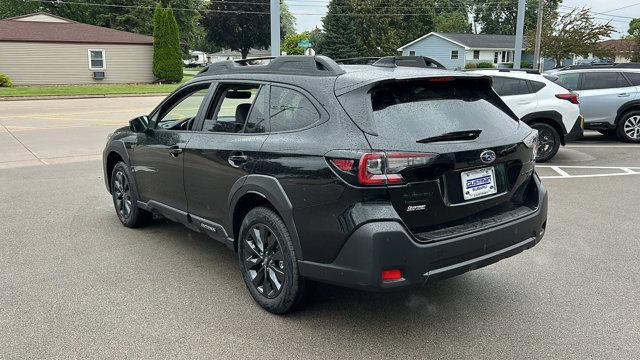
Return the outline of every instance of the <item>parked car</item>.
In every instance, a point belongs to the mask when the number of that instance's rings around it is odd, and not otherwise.
[[[493,78],[493,86],[495,90],[520,119],[539,132],[539,146],[537,156],[537,162],[546,162],[555,156],[560,146],[564,146],[568,141],[582,137],[583,133],[583,120],[580,114],[578,97],[575,93],[532,71],[504,70],[478,70],[474,73],[489,75]]]
[[[584,117],[585,129],[596,130],[604,134],[611,135],[615,134],[621,141],[640,143],[640,94],[638,90],[640,83],[640,64],[620,64],[615,66],[600,66],[596,68],[587,68],[559,71],[552,74],[558,77],[558,82],[576,92],[579,96],[581,113]]]
[[[491,78],[477,74],[388,66],[394,59],[383,58],[373,65],[341,66],[324,56],[281,56],[265,65],[249,65],[244,61],[214,63],[167,97],[151,114],[137,118],[111,136],[104,151],[104,178],[118,217],[125,227],[142,226],[155,212],[214,238],[237,252],[240,271],[250,294],[261,307],[276,314],[292,311],[310,295],[316,281],[373,291],[404,289],[485,266],[535,246],[545,234],[547,214],[547,192],[534,171],[537,132],[519,120],[491,88]]]

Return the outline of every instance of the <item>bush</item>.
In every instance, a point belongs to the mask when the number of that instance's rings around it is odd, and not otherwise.
[[[476,65],[478,69],[479,68],[492,68],[494,67],[493,63],[489,62],[481,62]]]
[[[466,65],[465,63],[465,68],[468,69],[476,69],[478,67],[476,63],[467,63]]]
[[[11,78],[7,75],[3,73],[0,73],[0,87],[12,87],[13,85]]]
[[[154,39],[153,70],[154,75],[161,81],[172,83],[176,83],[181,81],[183,76],[183,71],[182,54],[180,46],[180,37],[177,23],[171,8],[162,8],[159,2],[155,10],[153,19],[154,29],[153,33]]]
[[[532,64],[529,62],[525,60],[522,60],[520,63],[520,68],[523,69],[532,69]]]

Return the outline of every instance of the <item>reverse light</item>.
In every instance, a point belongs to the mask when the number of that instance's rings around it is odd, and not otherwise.
[[[574,104],[579,104],[579,100],[577,94],[573,93],[567,93],[563,94],[556,94],[555,97],[561,99],[566,100]]]
[[[381,274],[381,278],[383,282],[390,281],[401,280],[402,278],[402,274],[400,270],[398,269],[386,269],[388,270],[383,270]]]

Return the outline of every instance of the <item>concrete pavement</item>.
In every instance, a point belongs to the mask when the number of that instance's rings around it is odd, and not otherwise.
[[[95,158],[101,151],[108,133],[138,114],[148,112],[160,99],[143,98],[126,104],[110,99],[23,105],[7,115],[7,103],[0,103],[0,120],[5,132],[0,134],[0,148],[12,153],[13,161],[0,163],[0,253],[0,359],[51,358],[209,358],[314,359],[318,358],[543,359],[635,359],[640,352],[640,240],[637,232],[640,175],[585,178],[563,177],[543,180],[550,192],[549,220],[545,239],[533,249],[485,268],[413,291],[387,294],[374,294],[320,285],[313,300],[304,311],[285,317],[270,315],[256,306],[242,283],[235,254],[220,243],[175,224],[160,220],[145,228],[132,230],[120,226],[102,178],[101,162]],[[564,149],[549,165],[587,166],[587,174],[596,174],[595,166],[640,167],[640,147],[593,136]]]

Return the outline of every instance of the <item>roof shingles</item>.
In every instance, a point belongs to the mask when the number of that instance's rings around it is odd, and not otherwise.
[[[86,24],[72,21],[64,22],[23,21],[12,19],[0,20],[0,41],[33,42],[85,43],[124,44],[153,44],[153,37]]]

